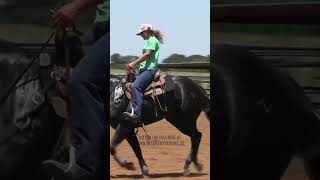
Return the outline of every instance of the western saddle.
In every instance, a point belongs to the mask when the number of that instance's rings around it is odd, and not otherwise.
[[[172,80],[168,75],[162,75],[160,70],[157,70],[154,75],[153,80],[149,85],[144,92],[144,97],[150,97],[152,98],[155,109],[156,117],[157,115],[157,109],[156,102],[157,102],[161,110],[165,112],[167,111],[166,97],[166,93],[169,89],[165,86],[169,83],[170,85]],[[126,95],[128,99],[132,100],[131,87],[132,89],[132,83],[135,79],[135,71],[128,71],[126,77],[127,75],[126,80],[124,80],[125,87],[123,88]],[[164,108],[161,104],[158,97],[160,95],[164,95]]]
[[[161,71],[159,70],[157,70],[154,75],[153,81],[152,81],[146,89],[144,93],[144,96],[149,96],[153,98],[157,96],[165,93],[165,76],[167,75],[161,75]],[[126,86],[126,95],[130,100],[131,98],[131,92],[132,80],[135,79],[135,71],[127,73],[127,74],[127,78],[125,86]],[[129,77],[128,76],[132,76],[131,78]]]

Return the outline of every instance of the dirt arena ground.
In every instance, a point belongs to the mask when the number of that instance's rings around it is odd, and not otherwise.
[[[198,158],[200,163],[204,164],[204,168],[202,172],[197,172],[193,164],[191,167],[191,174],[188,178],[183,176],[183,169],[185,160],[190,150],[191,146],[190,138],[178,131],[178,130],[165,120],[146,126],[148,134],[152,139],[157,138],[161,141],[168,144],[159,145],[159,144],[151,145],[146,144],[146,136],[143,130],[140,130],[138,135],[145,160],[149,167],[150,178],[146,178],[146,180],[150,179],[169,180],[182,180],[186,179],[199,180],[210,180],[210,124],[203,113],[198,117],[197,126],[200,132],[202,132],[202,139],[199,150]],[[119,180],[137,179],[142,178],[140,168],[138,168],[134,171],[130,171],[119,167],[117,163],[110,156],[110,179]],[[139,167],[138,162],[133,152],[128,143],[125,140],[118,148],[118,154],[123,158],[129,161],[134,162],[136,167]],[[113,136],[114,130],[110,128],[110,135]]]
[[[308,179],[305,172],[304,167],[303,168],[302,164],[299,159],[293,159],[290,164],[285,175],[281,180],[308,180]]]
[[[199,180],[210,180],[210,124],[203,113],[199,117],[197,123],[199,131],[203,133],[202,141],[200,145],[199,153],[198,157],[200,162],[205,166],[202,172],[197,172],[193,165],[191,168],[192,174],[188,177],[182,176],[184,162],[189,152],[191,144],[189,137],[182,134],[174,127],[165,120],[146,126],[148,134],[152,137],[156,137],[164,139],[163,141],[168,141],[180,143],[181,144],[161,145],[146,145],[145,135],[143,130],[140,130],[138,135],[144,157],[149,167],[150,178],[146,178],[146,180],[150,179],[169,180],[182,180],[186,179]],[[121,180],[138,179],[142,178],[141,175],[140,168],[138,168],[134,171],[130,171],[119,167],[115,161],[111,158],[110,163],[110,179],[117,180]],[[293,159],[284,176],[281,180],[307,180],[307,178],[303,167],[301,163],[298,159]],[[118,148],[119,155],[126,160],[134,162],[137,167],[139,166],[136,157],[126,141],[124,141]],[[114,130],[110,128],[110,135],[113,136]]]

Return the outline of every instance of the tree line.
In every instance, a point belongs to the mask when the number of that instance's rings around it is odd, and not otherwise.
[[[199,55],[194,55],[188,56],[181,54],[173,54],[167,57],[168,58],[163,59],[162,63],[183,63],[198,62],[209,63],[210,61],[210,55],[205,56]],[[111,62],[112,62],[111,66],[115,68],[123,68],[125,63],[126,65],[139,57],[131,55],[126,55],[124,56],[117,53],[111,55]]]

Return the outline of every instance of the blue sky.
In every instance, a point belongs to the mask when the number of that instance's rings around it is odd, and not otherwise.
[[[111,34],[110,38],[111,48],[111,54],[118,53],[122,55],[141,55],[141,51],[145,41],[140,37],[135,35],[139,30],[141,24],[146,23],[153,24],[154,28],[162,31],[164,35],[164,44],[161,45],[160,54],[160,60],[165,58],[174,53],[181,54],[188,56],[197,54],[204,55],[209,55],[210,51],[210,0],[145,0],[110,0],[111,30]]]

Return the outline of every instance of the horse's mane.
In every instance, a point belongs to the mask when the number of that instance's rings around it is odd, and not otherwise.
[[[21,53],[25,53],[29,52],[25,49],[21,47],[17,44],[13,42],[8,41],[3,39],[0,39],[0,53],[17,52]]]

